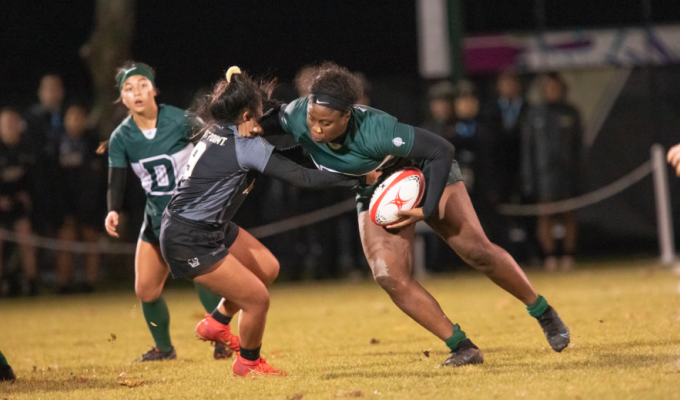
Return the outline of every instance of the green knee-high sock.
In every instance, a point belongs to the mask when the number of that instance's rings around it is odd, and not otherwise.
[[[222,299],[222,297],[215,294],[203,286],[195,282],[194,283],[195,289],[202,304],[207,313],[211,313],[217,308],[219,304]]]
[[[446,345],[452,351],[457,347],[460,342],[467,339],[465,332],[461,330],[459,324],[453,324],[453,332],[452,336],[445,341]]]
[[[527,310],[532,317],[537,318],[542,315],[546,311],[549,306],[547,302],[544,297],[539,295],[537,300],[532,304],[526,307]]]
[[[0,353],[0,367],[9,365],[6,359],[2,353],[1,351]]]
[[[142,308],[144,316],[157,348],[162,351],[168,351],[172,349],[172,345],[169,331],[170,317],[166,302],[162,296],[151,302],[142,302]]]

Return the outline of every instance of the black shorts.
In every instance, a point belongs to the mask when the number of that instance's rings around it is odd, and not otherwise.
[[[208,269],[228,255],[228,250],[238,237],[239,227],[231,221],[224,226],[220,227],[191,220],[172,214],[166,210],[163,215],[160,233],[160,246],[162,254],[170,269],[173,279],[190,278],[201,275]]]

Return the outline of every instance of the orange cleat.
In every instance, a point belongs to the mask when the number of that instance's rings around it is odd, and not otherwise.
[[[206,318],[199,322],[195,330],[197,336],[200,340],[212,342],[216,344],[224,344],[224,351],[220,351],[220,358],[216,349],[221,346],[216,346],[215,357],[217,359],[221,359],[231,357],[234,352],[239,352],[240,338],[236,335],[232,334],[229,325],[223,325],[216,321],[210,314],[206,314]]]
[[[277,370],[267,363],[266,360],[261,357],[257,360],[253,361],[247,360],[239,355],[234,362],[233,367],[233,373],[238,376],[244,377],[252,373],[253,376],[266,375],[272,375],[285,376],[289,375],[285,371]]]

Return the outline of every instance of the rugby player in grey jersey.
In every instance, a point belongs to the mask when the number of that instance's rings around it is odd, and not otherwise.
[[[263,101],[267,100],[273,88],[273,82],[257,82],[241,72],[236,66],[227,71],[227,78],[218,82],[212,93],[203,98],[196,115],[205,122],[204,134],[192,152],[186,167],[163,216],[160,238],[161,251],[174,278],[189,278],[223,297],[223,301],[211,316],[197,327],[197,336],[214,335],[239,311],[240,353],[233,365],[234,374],[244,376],[250,373],[285,375],[282,371],[276,370],[259,356],[269,304],[267,287],[273,283],[279,272],[278,260],[256,239],[231,221],[253,185],[255,176],[260,173],[303,187],[355,186],[360,183],[358,178],[303,168],[283,155],[262,138],[248,139],[242,136],[261,133],[259,121],[262,115]]]

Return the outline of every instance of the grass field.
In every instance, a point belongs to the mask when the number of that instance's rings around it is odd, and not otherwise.
[[[231,362],[213,360],[210,345],[194,340],[193,327],[203,316],[197,297],[188,289],[169,289],[166,294],[172,317],[172,336],[178,352],[178,361],[140,364],[130,362],[153,345],[133,291],[66,297],[46,297],[0,301],[0,347],[19,377],[15,384],[0,383],[0,400],[30,398],[53,399],[167,399],[174,398],[279,399],[324,399],[347,398],[394,399],[496,399],[519,398],[546,399],[680,399],[680,278],[668,270],[660,270],[651,265],[630,263],[619,269],[616,265],[586,265],[571,274],[530,273],[533,283],[557,309],[572,331],[572,345],[559,354],[549,349],[537,323],[529,317],[522,305],[477,273],[434,276],[423,282],[447,312],[485,352],[485,364],[454,369],[437,366],[448,356],[445,346],[399,311],[376,284],[335,282],[275,285],[262,354],[275,366],[288,371],[291,376],[245,379],[231,376]],[[432,349],[428,357],[422,352]]]

